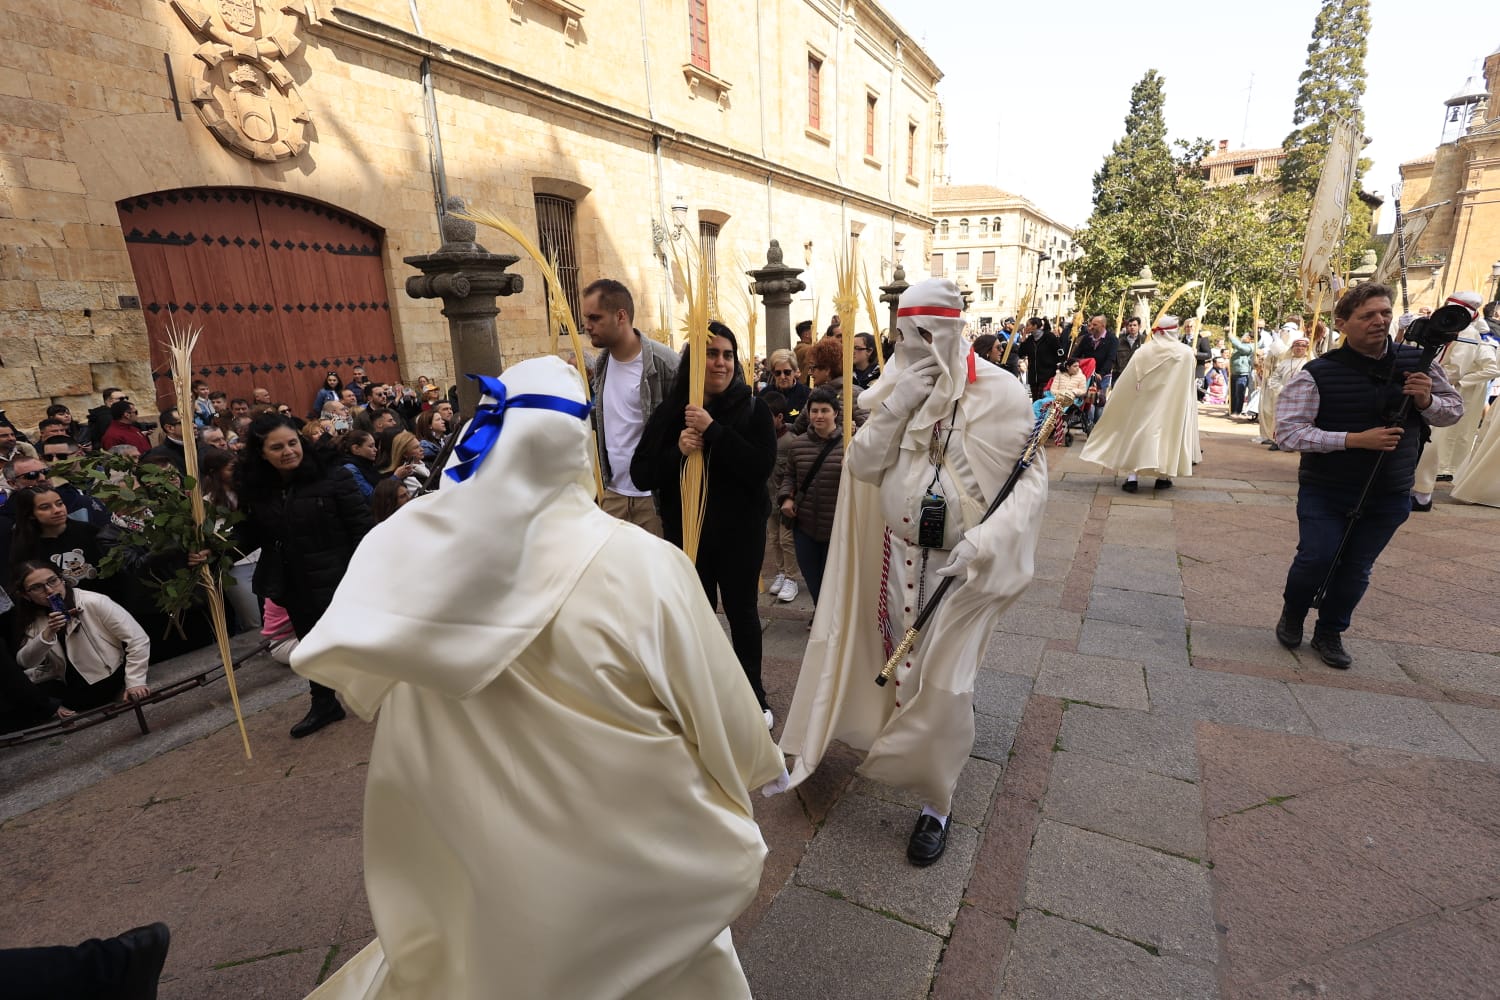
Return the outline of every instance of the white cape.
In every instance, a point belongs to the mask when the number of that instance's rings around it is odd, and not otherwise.
[[[1455,341],[1445,349],[1441,363],[1450,382],[1463,398],[1464,413],[1457,422],[1449,426],[1432,428],[1431,439],[1424,450],[1415,475],[1414,492],[1432,493],[1438,474],[1455,474],[1457,469],[1464,465],[1475,445],[1476,436],[1487,398],[1489,381],[1500,376],[1500,357],[1493,343],[1470,344]],[[1488,328],[1482,318],[1461,335],[1476,339],[1482,333],[1488,334]]]
[[[1139,348],[1113,386],[1108,400],[1079,457],[1113,470],[1170,478],[1191,476],[1194,461],[1201,457],[1197,438],[1196,395],[1193,385],[1195,360],[1192,350],[1173,337],[1152,336]]]
[[[1454,500],[1466,503],[1500,507],[1500,432],[1495,431],[1500,422],[1500,410],[1493,410],[1485,419],[1477,444],[1468,459],[1455,475],[1451,495]]]
[[[366,537],[323,620],[299,645],[293,666],[303,675],[336,688],[366,719],[380,710],[366,787],[364,865],[367,894],[378,938],[312,995],[319,1000],[490,1000],[497,996],[580,1000],[738,998],[750,996],[726,929],[757,892],[765,848],[751,811],[749,789],[778,777],[783,763],[692,566],[678,549],[596,509],[589,491],[587,424],[548,411],[515,409],[474,478],[412,502]],[[517,365],[504,376],[510,392],[552,393],[578,378],[551,357]],[[410,587],[388,585],[389,567],[408,565],[414,551],[437,570]]]

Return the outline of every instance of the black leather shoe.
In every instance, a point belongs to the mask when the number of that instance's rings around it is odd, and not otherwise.
[[[330,724],[342,720],[346,717],[345,711],[336,699],[330,699],[325,702],[314,701],[312,707],[304,718],[290,729],[291,738],[299,739],[312,734]]]
[[[1296,614],[1290,609],[1284,607],[1282,614],[1276,625],[1275,630],[1276,637],[1281,644],[1288,649],[1295,649],[1301,645],[1304,635],[1305,611],[1300,614]]]
[[[920,867],[929,866],[941,857],[946,847],[947,825],[935,817],[924,814],[919,816],[909,840],[907,855],[911,864]]]
[[[1413,497],[1411,503],[1411,510],[1414,512],[1430,512],[1433,506],[1432,501],[1420,502]]]
[[[1171,479],[1160,478],[1155,481],[1154,488],[1157,490],[1163,490],[1172,488],[1173,484]]]
[[[1344,648],[1339,633],[1325,633],[1315,630],[1314,635],[1310,643],[1310,649],[1319,656],[1326,665],[1338,669],[1348,669],[1352,663],[1352,658]]]
[[[126,947],[127,963],[119,993],[111,994],[123,1000],[156,1000],[158,993],[158,981],[166,959],[170,941],[170,932],[166,924],[159,922],[132,929],[118,936],[117,940]]]
[[[1454,478],[1453,474],[1440,474],[1436,476],[1436,482],[1452,482]]]
[[[1127,481],[1122,484],[1122,488],[1125,492],[1135,494],[1138,490],[1138,481]]]
[[[1268,445],[1268,450],[1274,452],[1278,452],[1281,450],[1278,445],[1274,441]]]

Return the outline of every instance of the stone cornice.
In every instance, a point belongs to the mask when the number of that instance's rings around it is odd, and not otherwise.
[[[414,64],[424,58],[454,73],[467,75],[558,106],[583,120],[604,121],[617,128],[653,137],[749,173],[764,174],[881,214],[900,217],[916,228],[934,228],[936,220],[921,212],[791,168],[768,159],[663,124],[517,72],[479,56],[437,43],[410,31],[336,5],[315,24],[308,27],[309,34],[361,48],[389,58],[393,51],[410,57]]]

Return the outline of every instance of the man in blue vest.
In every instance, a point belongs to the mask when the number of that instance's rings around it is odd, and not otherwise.
[[[1286,581],[1283,612],[1275,630],[1278,640],[1289,649],[1301,645],[1305,618],[1317,591],[1327,576],[1350,517],[1373,470],[1375,479],[1320,606],[1310,647],[1328,666],[1346,670],[1352,662],[1340,639],[1367,587],[1372,564],[1411,511],[1409,495],[1419,457],[1431,427],[1457,423],[1463,412],[1462,398],[1448,382],[1438,362],[1420,371],[1420,348],[1392,343],[1388,332],[1393,318],[1392,291],[1387,286],[1367,282],[1346,292],[1334,307],[1335,327],[1344,339],[1340,347],[1307,364],[1284,388],[1278,400],[1275,435],[1281,450],[1301,452],[1298,500],[1299,544]],[[1391,426],[1405,397],[1413,403],[1400,425]]]

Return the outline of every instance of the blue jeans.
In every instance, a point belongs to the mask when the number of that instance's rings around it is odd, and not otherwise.
[[[830,546],[830,541],[818,541],[797,527],[793,527],[794,544],[797,562],[815,606],[819,597],[826,562]]]
[[[1405,492],[1372,494],[1354,529],[1319,610],[1316,626],[1317,631],[1341,633],[1348,629],[1353,611],[1366,591],[1373,563],[1411,512],[1410,494]],[[1284,594],[1285,605],[1294,613],[1307,610],[1327,574],[1363,483],[1349,490],[1303,484],[1299,489],[1297,511],[1299,526],[1299,546],[1288,573]]]
[[[1250,373],[1232,375],[1231,382],[1230,414],[1237,414],[1241,413],[1248,395],[1248,390],[1250,379]]]

